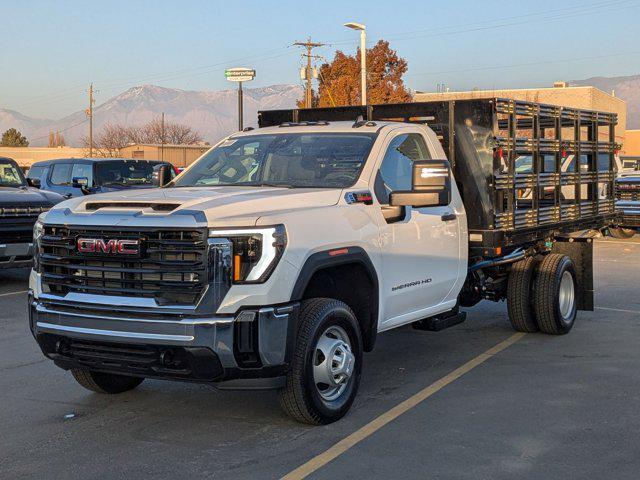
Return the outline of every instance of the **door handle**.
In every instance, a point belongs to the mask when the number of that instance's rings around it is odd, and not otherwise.
[[[452,221],[456,219],[457,217],[457,215],[455,213],[451,212],[449,213],[444,214],[441,216],[441,220],[446,222],[447,221]]]

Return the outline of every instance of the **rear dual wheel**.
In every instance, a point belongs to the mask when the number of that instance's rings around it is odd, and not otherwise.
[[[510,321],[515,331],[528,332],[534,332],[539,330],[544,333],[558,335],[568,333],[573,326],[577,312],[576,279],[575,269],[572,261],[568,256],[557,254],[548,254],[540,260],[536,257],[529,257],[513,264],[509,275],[507,293],[507,303]]]

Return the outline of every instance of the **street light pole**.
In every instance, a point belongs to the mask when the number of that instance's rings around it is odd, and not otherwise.
[[[350,22],[343,25],[354,30],[360,30],[360,41],[361,63],[361,104],[366,106],[367,102],[367,81],[366,58],[366,26],[362,24]]]

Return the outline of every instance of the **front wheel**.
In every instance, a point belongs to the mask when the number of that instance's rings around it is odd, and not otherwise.
[[[332,423],[346,414],[354,400],[358,389],[362,365],[362,341],[360,329],[355,315],[345,303],[331,299],[318,298],[303,301],[300,310],[299,323],[295,347],[285,386],[279,393],[280,402],[286,412],[299,422],[315,425]]]
[[[634,229],[619,227],[610,227],[609,232],[612,237],[619,239],[628,239],[633,237],[637,233]]]
[[[85,369],[72,369],[71,372],[76,381],[85,388],[96,393],[111,394],[116,394],[125,392],[134,389],[143,382],[144,378],[98,372]]]

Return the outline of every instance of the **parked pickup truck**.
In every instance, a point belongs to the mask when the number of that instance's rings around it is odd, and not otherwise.
[[[410,323],[418,330],[438,331],[464,321],[464,308],[484,300],[506,300],[511,324],[517,331],[565,334],[572,329],[578,309],[593,310],[592,245],[588,231],[608,225],[615,214],[612,195],[599,196],[598,191],[613,192],[614,115],[508,100],[479,100],[260,112],[259,130],[246,129],[220,142],[164,188],[113,193],[70,199],[41,216],[33,232],[38,254],[30,279],[29,308],[31,330],[43,353],[90,391],[113,394],[133,389],[148,377],[209,383],[224,388],[278,388],[283,409],[302,423],[325,424],[343,417],[355,399],[363,370],[363,352],[372,351],[379,333]],[[560,171],[564,153],[586,155],[585,168]],[[515,173],[515,159],[528,154],[535,160],[531,172]],[[555,170],[547,171],[541,167],[543,155],[554,155]],[[576,132],[589,131],[584,141],[575,141]],[[524,188],[534,191],[526,199],[516,193]],[[560,194],[571,186],[575,195]]]
[[[640,229],[640,172],[635,171],[629,172],[621,172],[616,181],[615,189],[616,193],[616,207],[620,213],[621,217],[617,225],[609,227],[609,232],[613,237],[624,239],[633,237]]]
[[[55,204],[63,200],[62,196],[49,192],[43,192],[28,186],[20,168],[14,160],[0,156],[0,269],[31,266],[32,258],[32,239],[33,227],[39,215],[48,210]]]

